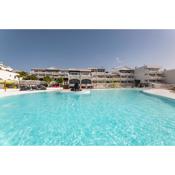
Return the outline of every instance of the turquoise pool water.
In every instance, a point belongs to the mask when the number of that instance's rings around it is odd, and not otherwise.
[[[123,89],[125,90],[92,90],[90,94],[60,93],[56,92],[22,95],[10,97],[0,98],[0,145],[103,145],[101,146],[110,145],[175,145],[175,101],[173,100],[147,95],[137,90]]]

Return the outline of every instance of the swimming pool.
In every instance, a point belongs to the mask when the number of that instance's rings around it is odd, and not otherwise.
[[[117,145],[170,145],[175,145],[175,101],[168,99],[145,94],[138,90],[120,89],[118,90],[92,90],[90,94],[63,93],[55,92],[21,95],[10,97],[0,98],[0,145],[71,145],[99,145],[103,146],[110,145],[110,146]]]

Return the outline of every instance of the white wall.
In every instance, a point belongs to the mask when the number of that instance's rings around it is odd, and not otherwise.
[[[141,83],[145,83],[145,77],[146,79],[145,75],[145,71],[144,67],[140,67],[142,68],[136,68],[134,74],[135,81],[136,80],[140,80]]]
[[[16,76],[19,74],[12,72],[2,70],[0,70],[0,80],[18,80],[18,78]]]
[[[175,84],[175,69],[171,69],[173,70],[167,70],[165,73],[165,79],[166,83],[173,84]]]

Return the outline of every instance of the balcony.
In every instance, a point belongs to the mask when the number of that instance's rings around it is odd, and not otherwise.
[[[119,76],[134,76],[134,73],[121,73],[122,72],[118,73],[121,75]]]
[[[98,77],[94,78],[93,76],[92,80],[97,81],[120,81],[120,78],[100,78]]]
[[[157,80],[164,80],[164,77],[157,77]]]
[[[164,80],[164,77],[156,76],[152,77],[154,76],[150,77],[147,77],[146,79],[147,81],[152,80],[156,80],[154,81],[158,80],[161,81],[159,80]]]
[[[61,73],[63,74],[59,74],[59,77],[68,78],[68,74],[67,74]]]
[[[80,79],[81,77],[79,74],[75,75],[77,74],[71,75],[73,74],[70,75],[69,73],[69,77],[68,75],[69,79]]]
[[[157,74],[155,75],[159,74],[157,75],[163,75],[165,73],[163,71],[151,70],[150,70],[146,73],[151,74]]]
[[[134,81],[134,78],[127,78],[129,77],[123,78],[121,76],[120,80],[123,81]]]
[[[159,79],[163,78],[162,79],[164,78],[161,76],[149,76],[149,78],[156,79],[161,78]]]
[[[85,75],[80,75],[81,77],[81,79],[88,78],[86,79],[90,79],[92,76],[89,74]]]
[[[105,75],[107,73],[103,72],[92,72],[92,76]]]
[[[94,78],[93,76],[92,80],[95,81],[106,81],[106,78],[100,78],[98,77]]]

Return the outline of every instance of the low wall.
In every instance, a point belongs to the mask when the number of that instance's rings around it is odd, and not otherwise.
[[[175,87],[175,84],[157,84],[155,83],[151,85],[152,88],[161,89],[171,89]]]
[[[103,89],[104,88],[114,88],[127,87],[133,87],[133,84],[126,84],[112,83],[94,83],[93,86],[93,88]]]

